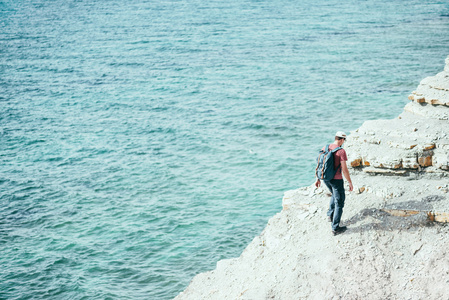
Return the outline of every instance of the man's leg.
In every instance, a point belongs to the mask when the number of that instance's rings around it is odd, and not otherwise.
[[[334,214],[332,224],[332,230],[336,230],[339,226],[340,221],[342,216],[345,199],[345,195],[344,184],[343,179],[334,179],[330,181],[330,183],[334,191],[333,195],[335,208],[334,210]]]
[[[324,181],[325,184],[328,188],[331,193],[331,197],[329,207],[329,209],[327,213],[327,216],[331,218],[332,221],[335,207],[334,190],[334,189],[330,182],[326,181]]]

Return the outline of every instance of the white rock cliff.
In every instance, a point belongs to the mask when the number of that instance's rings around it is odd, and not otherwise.
[[[326,215],[329,198],[328,191],[311,186],[286,192],[283,201],[283,210],[272,218],[260,236],[256,237],[238,258],[219,261],[215,270],[197,275],[185,291],[179,294],[175,299],[397,299],[449,299],[449,226],[444,222],[449,221],[448,183],[449,167],[449,56],[444,71],[435,76],[424,79],[416,90],[409,98],[413,101],[405,106],[404,112],[394,120],[368,121],[350,135],[345,146],[352,167],[350,171],[355,188],[354,192],[347,194],[342,221],[349,229],[343,234],[333,237]]]

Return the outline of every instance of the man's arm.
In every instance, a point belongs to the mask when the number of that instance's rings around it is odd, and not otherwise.
[[[353,191],[353,185],[350,176],[349,171],[347,167],[346,161],[341,161],[342,172],[347,181],[348,181],[349,185],[349,191]]]

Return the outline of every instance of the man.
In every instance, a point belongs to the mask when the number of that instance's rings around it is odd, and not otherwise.
[[[327,214],[329,222],[332,222],[332,232],[334,236],[347,230],[347,226],[339,226],[343,210],[345,199],[345,193],[342,173],[349,184],[349,191],[353,191],[353,186],[346,163],[347,159],[347,155],[345,149],[339,149],[334,154],[334,167],[338,170],[332,180],[324,182],[332,194],[329,209]],[[343,131],[338,131],[335,136],[335,139],[333,143],[329,145],[329,149],[332,150],[342,146],[346,139],[346,135]],[[315,185],[318,189],[321,185],[321,182],[319,178],[316,181]]]

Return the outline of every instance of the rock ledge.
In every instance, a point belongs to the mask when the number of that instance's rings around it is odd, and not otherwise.
[[[413,101],[406,105],[403,112],[398,118],[391,120],[383,120],[367,121],[358,129],[351,133],[345,146],[350,164],[354,171],[361,171],[371,174],[394,175],[409,175],[426,173],[432,175],[445,177],[449,175],[449,56],[446,60],[445,70],[435,76],[428,77],[421,82],[417,89],[409,98]]]

